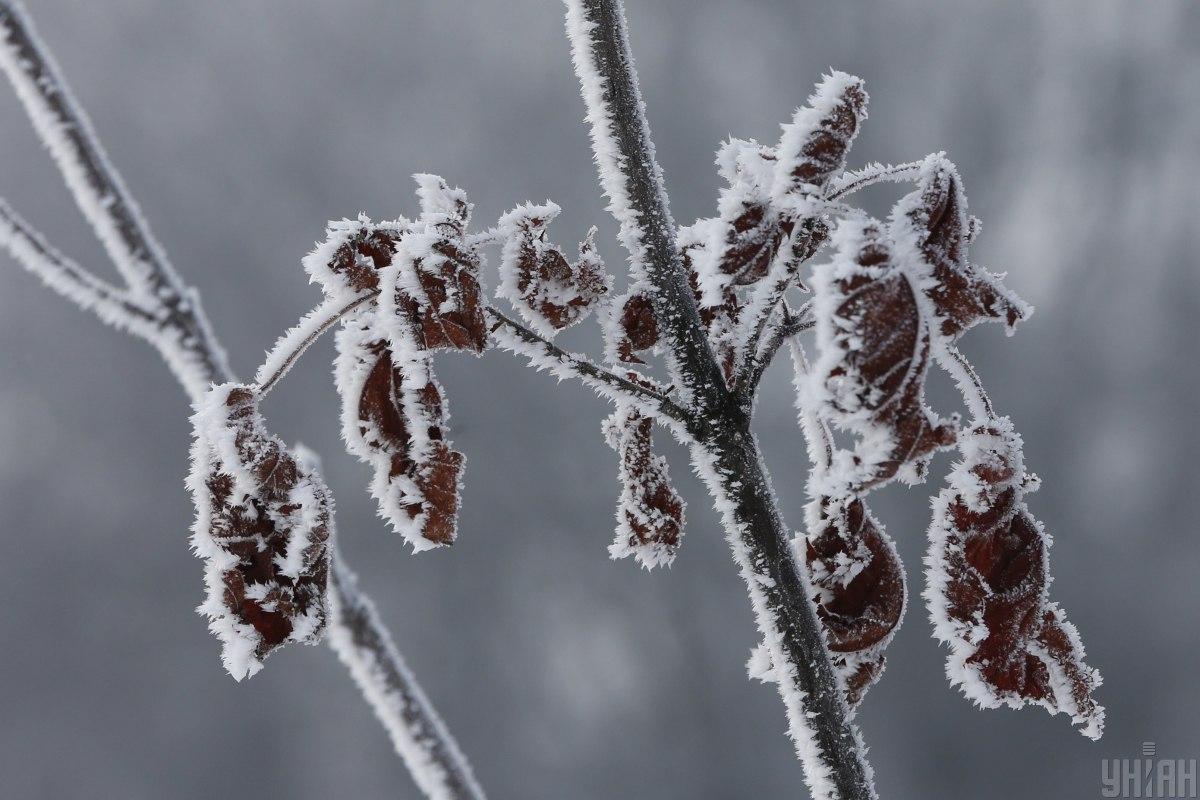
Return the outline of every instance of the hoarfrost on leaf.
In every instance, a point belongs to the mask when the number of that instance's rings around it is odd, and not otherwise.
[[[1059,606],[1048,599],[1048,552],[1050,537],[1029,511],[1023,497],[1035,484],[1025,472],[1020,439],[1007,417],[989,419],[959,436],[960,457],[948,477],[948,485],[933,501],[925,596],[936,638],[950,647],[946,668],[950,682],[983,708],[1039,704],[1052,713],[1066,713],[1086,737],[1098,739],[1103,731],[1104,711],[1092,697],[1101,680],[1098,672],[1085,664],[1082,640]]]
[[[549,202],[544,205],[522,204],[500,218],[497,228],[502,242],[499,295],[508,300],[527,322],[544,335],[549,336],[582,320],[611,289],[611,281],[595,248],[595,227],[591,228],[579,248],[579,259],[573,264],[568,262],[561,250],[548,240],[547,227],[560,211],[558,206]]]
[[[819,266],[814,273],[816,330],[818,355],[809,389],[812,398],[838,425],[859,435],[848,483],[864,488],[885,483],[896,478],[912,484],[922,479],[931,454],[953,444],[957,421],[940,421],[924,404],[924,382],[931,354],[931,336],[925,300],[918,294],[917,279],[896,262],[892,245],[879,222],[860,214],[841,221],[834,234],[835,254],[833,262]]]
[[[325,623],[330,538],[333,534],[332,499],[317,471],[299,462],[276,436],[269,434],[259,412],[255,387],[233,383],[216,386],[195,406],[192,466],[187,482],[197,512],[191,542],[194,550],[205,562],[206,601],[197,610],[208,618],[210,630],[221,639],[223,665],[238,681],[257,672],[267,656],[287,642],[318,642]]]
[[[644,417],[629,405],[622,405],[604,421],[603,430],[607,442],[619,454],[618,476],[621,488],[618,502],[616,534],[608,553],[614,559],[632,556],[644,567],[669,566],[673,561],[683,534],[685,503],[670,482],[666,459],[651,450],[652,418]]]

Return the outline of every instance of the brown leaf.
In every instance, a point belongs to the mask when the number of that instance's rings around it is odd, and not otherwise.
[[[413,347],[417,335],[397,349],[407,354],[407,361],[397,361],[394,341],[371,340],[369,329],[351,327],[338,334],[339,383],[344,391],[343,432],[350,449],[375,469],[370,491],[380,503],[380,513],[417,551],[455,541],[463,456],[451,448],[444,434],[445,416],[444,400],[427,355]],[[352,407],[355,412],[350,420],[345,417]]]
[[[1020,440],[1005,417],[974,428],[962,436],[959,444],[963,457],[948,477],[949,486],[935,498],[926,597],[937,638],[951,647],[947,670],[952,682],[981,706],[1040,704],[1052,713],[1067,713],[1089,738],[1099,738],[1105,714],[1092,697],[1100,676],[1083,662],[1084,652],[1077,631],[1048,597],[1048,537],[1026,506],[1023,495],[1033,483],[1024,471]]]
[[[793,193],[823,195],[830,179],[844,169],[848,152],[866,115],[868,97],[861,79],[834,70],[818,84],[808,105],[797,110],[791,123],[784,126],[784,132],[776,151],[779,177],[776,182],[784,191],[776,190],[776,195]]]
[[[906,602],[906,587],[904,571],[890,539],[857,497],[835,499],[826,497],[809,506],[809,533],[806,539],[806,561],[819,617],[825,630],[829,648],[846,684],[848,702],[853,706],[860,701],[867,688],[881,676],[885,662],[882,653],[900,622]]]
[[[1004,286],[999,277],[967,261],[967,249],[979,222],[967,213],[966,197],[956,167],[939,153],[928,157],[922,166],[916,189],[897,203],[891,218],[892,237],[910,250],[918,253],[932,279],[924,291],[932,301],[939,319],[939,333],[952,340],[982,320],[1002,320],[1010,330],[1031,314],[1032,308]]]
[[[709,341],[727,383],[732,380],[735,365],[739,316],[741,309],[741,301],[731,286],[723,286],[715,303],[701,291],[699,273],[696,266],[695,257],[703,244],[681,237],[682,260],[696,304],[701,323],[705,326]]]
[[[325,599],[328,565],[328,541],[333,529],[331,502],[327,488],[315,470],[302,466],[277,437],[268,433],[258,409],[255,387],[226,383],[213,388],[194,414],[195,440],[192,451],[193,466],[188,482],[197,511],[192,540],[194,549],[205,560],[208,597],[199,610],[210,619],[210,629],[222,639],[224,666],[239,680],[258,671],[267,656],[287,642],[314,642],[320,639],[326,616]]]
[[[788,256],[793,280],[797,266],[812,256],[823,241],[824,235],[815,235],[817,226],[825,233],[818,216],[809,215],[796,218],[790,205],[778,206],[772,197],[777,169],[777,160],[774,150],[751,141],[732,139],[723,144],[717,155],[720,172],[728,185],[720,191],[717,218],[701,220],[681,232],[681,248],[696,247],[695,268],[701,274],[712,271],[724,277],[711,283],[723,287],[752,285],[766,277],[784,242],[795,233]]]
[[[413,235],[401,240],[399,247],[401,258],[398,269],[415,277],[419,285],[419,291],[413,291],[411,281],[407,276],[396,284],[395,307],[406,316],[419,334],[419,345],[426,350],[449,349],[480,353],[486,348],[488,340],[484,306],[478,276],[481,265],[478,254],[459,238],[447,237],[431,230],[422,236]]]
[[[924,384],[930,356],[930,332],[910,274],[896,266],[891,247],[878,222],[865,217],[845,220],[838,228],[838,253],[834,262],[819,269],[816,281],[817,343],[820,354],[816,367],[822,398],[836,423],[861,435],[862,439],[854,457],[863,476],[860,488],[877,485],[898,477],[911,483],[922,478],[931,453],[953,444],[957,424],[939,422],[924,405]]]
[[[617,313],[613,333],[616,339],[614,350],[617,359],[628,364],[645,364],[639,354],[653,348],[658,344],[660,337],[659,328],[648,289],[643,287],[632,291],[626,296]]]
[[[629,407],[621,407],[604,422],[606,441],[618,452],[621,492],[618,504],[616,537],[608,552],[614,558],[632,556],[647,569],[660,565],[668,565],[673,561],[683,534],[685,504],[670,482],[665,458],[653,453],[651,447],[652,420]]]
[[[595,247],[595,228],[591,228],[579,248],[579,259],[573,264],[567,261],[561,250],[548,240],[547,227],[560,211],[554,204],[539,206],[524,204],[502,217],[498,226],[504,241],[500,270],[502,294],[510,300],[526,320],[549,333],[567,328],[583,319],[609,290],[611,281]]]

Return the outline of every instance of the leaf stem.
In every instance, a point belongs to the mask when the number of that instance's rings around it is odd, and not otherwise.
[[[379,295],[378,290],[354,298],[349,304],[328,300],[310,311],[300,322],[281,337],[266,357],[256,376],[259,397],[265,397],[308,349],[323,335],[347,315]]]

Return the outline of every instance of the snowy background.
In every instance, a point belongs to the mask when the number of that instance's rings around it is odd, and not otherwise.
[[[921,604],[915,602],[859,715],[884,797],[1096,797],[1102,757],[1134,757],[1147,740],[1166,758],[1200,757],[1200,586],[1196,340],[1200,329],[1200,14],[1190,2],[831,3],[677,1],[630,2],[633,46],[678,221],[713,212],[717,183],[711,154],[726,134],[770,140],[829,65],[864,76],[872,111],[850,161],[904,161],[944,148],[961,168],[973,209],[986,223],[973,254],[1039,308],[1013,340],[988,325],[964,340],[999,406],[1026,436],[1028,465],[1045,480],[1030,504],[1055,535],[1053,587],[1104,674],[1109,732],[1093,744],[1041,710],[979,712],[947,687]],[[804,791],[775,690],[746,680],[743,664],[755,639],[747,601],[704,493],[675,450],[673,475],[691,501],[685,546],[672,570],[650,574],[605,559],[616,492],[615,459],[598,432],[605,406],[582,389],[529,372],[504,353],[441,360],[456,445],[469,456],[461,538],[455,549],[412,557],[375,517],[364,468],[341,451],[326,341],[288,379],[266,407],[274,429],[324,453],[344,548],[492,796],[530,799],[797,797]],[[596,183],[557,1],[411,2],[36,0],[28,5],[120,169],[186,278],[197,286],[240,374],[249,374],[273,339],[320,298],[298,266],[328,217],[414,213],[411,172],[434,171],[469,190],[484,223],[521,201],[552,198],[564,207],[554,237],[566,244],[597,222],[611,266],[622,263]],[[192,610],[202,599],[201,567],[185,546],[191,511],[183,485],[189,433],[182,394],[148,348],[74,310],[4,259],[0,330],[0,795],[17,798],[417,797],[416,788],[328,648],[289,648],[241,686],[220,670],[218,644]],[[6,86],[0,92],[0,193],[71,256],[100,268],[101,255]],[[769,376],[757,420],[790,521],[799,523],[805,462],[783,360]],[[948,463],[943,456],[924,491],[885,490],[870,501],[898,543],[916,595],[928,503]],[[880,188],[866,199],[879,212],[895,189]],[[580,347],[596,330],[586,324],[568,340]]]

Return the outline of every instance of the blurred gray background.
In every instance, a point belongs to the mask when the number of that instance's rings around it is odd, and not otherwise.
[[[1055,535],[1053,587],[1105,676],[1108,735],[1093,744],[1041,710],[978,712],[949,687],[919,599],[911,603],[884,677],[859,714],[883,797],[1096,798],[1102,757],[1136,757],[1141,741],[1156,741],[1161,757],[1200,757],[1198,467],[1196,348],[1200,307],[1200,9],[1192,2],[820,3],[629,0],[633,42],[676,217],[683,223],[715,209],[714,147],[727,134],[769,141],[829,65],[866,78],[872,111],[851,159],[903,161],[945,148],[959,165],[984,231],[973,254],[1039,308],[1012,340],[992,325],[964,340],[998,404],[1026,435],[1028,464],[1045,479],[1031,506]],[[461,538],[455,549],[412,557],[375,517],[364,468],[341,451],[326,341],[288,379],[266,408],[276,431],[320,450],[337,499],[343,546],[489,792],[497,798],[711,798],[804,796],[775,690],[747,680],[743,666],[755,638],[748,604],[706,496],[673,445],[673,476],[691,501],[687,540],[673,569],[651,574],[606,558],[616,491],[615,460],[598,433],[605,406],[582,389],[527,370],[507,354],[442,359],[457,446],[469,455]],[[239,373],[250,374],[271,341],[319,298],[298,265],[328,219],[364,211],[377,219],[415,212],[410,173],[436,171],[469,190],[482,226],[519,201],[552,198],[565,208],[553,235],[567,245],[597,222],[611,267],[624,263],[597,187],[557,2],[230,0],[221,2],[33,0],[28,7],[177,266],[198,289]],[[192,610],[201,599],[201,568],[185,544],[192,511],[182,483],[190,434],[182,394],[149,349],[77,312],[4,259],[0,324],[0,796],[15,798],[417,798],[417,792],[377,723],[327,648],[288,648],[241,686],[220,670],[217,643]],[[69,254],[103,271],[102,257],[6,85],[0,91],[0,192]],[[784,364],[770,374],[757,418],[789,520],[799,525],[806,465]],[[918,596],[928,494],[938,487],[948,459],[940,459],[927,487],[874,494],[871,504],[897,540]],[[864,198],[879,213],[897,190],[889,186]],[[595,339],[591,324],[568,339],[577,348]],[[939,385],[932,398],[946,411],[953,396]]]

